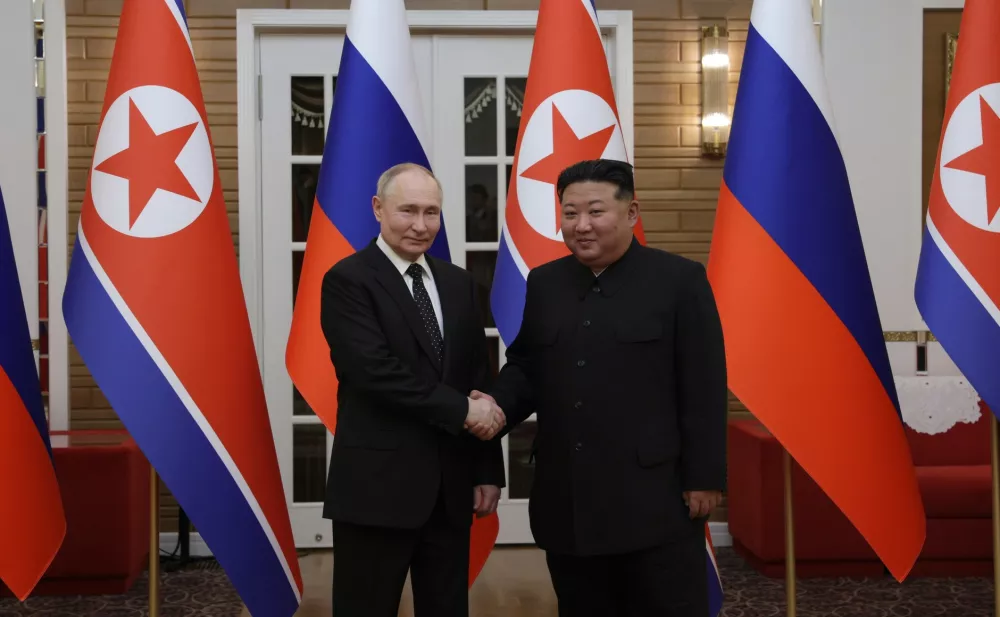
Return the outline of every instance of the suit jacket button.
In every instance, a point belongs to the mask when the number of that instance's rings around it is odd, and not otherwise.
[[[585,365],[585,361],[584,360],[579,360],[577,363],[578,368],[579,367],[583,367]]]
[[[577,401],[574,405],[574,406],[576,409],[580,409],[582,406],[583,405],[582,401]]]
[[[600,291],[600,287],[595,285],[593,288],[593,290],[595,293],[599,293]]]
[[[592,323],[588,320],[585,320],[582,325],[585,327],[589,327],[591,324]]]
[[[583,445],[581,445],[583,444],[579,442],[575,444],[575,450],[579,451],[582,450]]]

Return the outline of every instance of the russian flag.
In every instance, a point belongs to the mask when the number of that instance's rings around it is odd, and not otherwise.
[[[425,127],[405,8],[402,0],[353,0],[351,8],[332,108],[286,353],[286,367],[295,386],[331,432],[336,432],[337,380],[328,345],[320,327],[321,288],[323,276],[337,262],[364,247],[380,233],[370,202],[382,173],[396,164],[408,162],[431,168],[427,153],[431,148]],[[470,587],[483,567],[498,537],[499,525],[496,513],[484,518],[474,517],[470,540]],[[429,251],[436,258],[451,261],[444,221]]]
[[[431,168],[428,158],[430,143],[426,132],[403,0],[353,0],[350,13],[320,171],[286,353],[286,367],[295,386],[331,432],[336,432],[337,380],[329,349],[320,325],[321,288],[323,276],[338,261],[364,247],[379,234],[379,225],[373,214],[371,202],[380,174],[396,164],[408,162]],[[451,261],[444,222],[429,252],[437,258]]]
[[[257,617],[292,617],[301,602],[302,582],[266,404],[194,56],[181,0],[124,0],[99,129],[65,291],[63,307],[68,331],[91,373],[123,423],[199,531],[251,613]]]
[[[906,438],[846,171],[836,137],[809,0],[755,0],[752,12],[707,271],[720,309],[726,343],[730,388],[848,517],[899,581],[909,573],[924,543],[926,519]]]
[[[926,223],[915,286],[915,299],[920,313],[944,349],[995,414],[1000,414],[1000,285],[1000,216],[1000,99],[1000,39],[1000,6],[994,1],[966,0],[961,23],[959,45],[952,75],[937,158],[930,191]]]
[[[0,548],[0,579],[22,602],[26,599],[48,568],[61,546],[66,533],[66,522],[56,473],[53,464],[48,424],[44,409],[39,377],[37,373],[4,201],[0,192]]]

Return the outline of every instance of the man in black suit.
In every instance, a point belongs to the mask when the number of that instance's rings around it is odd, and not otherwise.
[[[487,401],[468,398],[470,391],[487,387],[490,375],[485,335],[473,279],[465,270],[426,254],[441,226],[442,188],[428,169],[405,163],[387,170],[379,181],[373,207],[381,233],[368,247],[339,262],[324,276],[320,319],[339,381],[337,426],[331,458],[324,516],[333,520],[334,563],[333,612],[338,617],[396,617],[406,573],[410,570],[416,617],[468,617],[469,534],[474,511],[483,516],[495,511],[505,476],[500,441],[488,441],[505,424],[503,414]]]
[[[584,161],[561,172],[556,188],[561,204],[561,230],[571,254],[530,271],[521,327],[506,355],[507,360],[490,393],[507,417],[507,430],[537,411],[536,466],[529,508],[531,527],[537,545],[545,550],[561,617],[705,617],[709,613],[704,525],[708,515],[719,504],[726,479],[725,425],[727,410],[727,376],[721,324],[703,265],[663,251],[641,246],[632,233],[639,216],[631,166],[617,160]]]

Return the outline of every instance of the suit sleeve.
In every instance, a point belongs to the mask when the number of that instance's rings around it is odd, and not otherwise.
[[[476,467],[474,475],[474,485],[492,485],[502,488],[506,485],[505,478],[505,467],[503,458],[502,443],[499,436],[485,442],[471,435],[469,439],[475,440],[476,456]],[[485,331],[485,325],[477,318],[478,325],[473,342],[474,354],[472,358],[475,374],[473,388],[482,392],[489,392],[491,384],[490,368]],[[472,291],[470,295],[471,309],[478,317],[479,295],[474,281],[471,286]]]
[[[537,318],[539,285],[535,271],[530,271],[526,283],[526,295],[520,328],[516,337],[506,352],[506,361],[490,391],[500,408],[504,411],[507,420],[506,427],[494,438],[499,440],[535,411],[536,399],[532,378],[534,374],[533,366],[536,356],[537,343],[534,338],[538,329],[532,325]]]
[[[683,491],[709,490],[725,490],[727,465],[726,448],[726,425],[728,410],[727,371],[722,327],[716,304],[704,267],[699,264],[687,278],[684,295],[678,308],[677,325],[676,365],[678,373],[678,410],[681,441],[681,478]]]
[[[321,299],[321,326],[331,351],[331,359],[339,375],[389,408],[400,413],[412,414],[432,425],[456,435],[463,434],[468,411],[468,400],[466,396],[442,384],[419,379],[401,360],[392,354],[383,332],[376,318],[370,294],[348,275],[334,268],[326,274],[323,281]]]

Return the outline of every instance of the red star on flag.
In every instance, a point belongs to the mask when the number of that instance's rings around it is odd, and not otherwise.
[[[616,128],[614,124],[582,138],[577,136],[554,103],[552,109],[553,152],[530,167],[521,174],[522,177],[556,185],[559,172],[580,161],[598,159],[606,149]],[[556,232],[560,230],[561,207],[557,194],[555,199],[556,215]]]
[[[199,197],[184,174],[176,164],[177,158],[190,139],[199,124],[193,123],[157,135],[137,107],[134,101],[129,100],[129,147],[108,158],[97,166],[96,170],[129,180],[129,227],[133,226],[157,189],[162,189],[200,202]]]
[[[982,144],[947,163],[945,167],[977,174],[984,176],[986,184],[987,221],[991,223],[1000,207],[1000,119],[990,105],[980,96],[980,111],[982,131]]]

